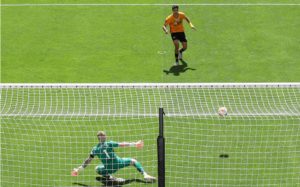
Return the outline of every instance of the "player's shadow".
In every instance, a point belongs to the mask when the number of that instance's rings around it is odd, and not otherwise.
[[[87,184],[77,183],[73,183],[73,185],[81,186],[86,187],[91,187],[93,186],[85,185]]]
[[[175,76],[179,76],[181,72],[182,73],[183,73],[187,71],[188,70],[196,70],[196,69],[188,67],[188,65],[186,61],[182,60],[181,61],[182,64],[178,65],[173,65],[172,68],[171,66],[169,70],[163,70],[164,73],[166,73],[166,75],[173,74]]]
[[[148,184],[149,183],[145,181],[140,179],[127,179],[123,182],[110,181],[102,180],[104,179],[100,177],[96,177],[96,180],[102,183],[102,185],[97,187],[123,187],[121,186],[129,184],[133,182],[142,183]],[[92,186],[81,183],[73,183],[73,185],[76,185],[86,187],[92,187]]]
[[[129,184],[133,182],[142,183],[147,183],[146,181],[139,179],[127,179],[123,182],[109,181],[104,180],[100,177],[96,177],[96,180],[102,183],[104,185],[101,187],[121,187],[121,186]]]

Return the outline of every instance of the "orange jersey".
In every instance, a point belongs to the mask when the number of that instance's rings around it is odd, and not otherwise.
[[[180,32],[184,32],[183,21],[183,19],[186,19],[186,17],[184,13],[183,12],[179,12],[178,11],[179,15],[176,19],[172,14],[167,17],[165,21],[165,25],[169,25],[170,27],[170,32],[173,33]]]

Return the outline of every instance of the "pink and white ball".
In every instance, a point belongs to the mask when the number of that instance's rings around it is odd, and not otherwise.
[[[220,107],[218,110],[219,117],[220,116],[222,116],[223,117],[227,115],[227,108],[225,107]]]

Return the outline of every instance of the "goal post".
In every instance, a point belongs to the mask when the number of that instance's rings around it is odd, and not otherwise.
[[[82,164],[98,141],[96,135],[99,130],[105,130],[109,140],[120,142],[144,140],[144,148],[140,150],[133,147],[114,149],[119,157],[134,158],[139,161],[147,173],[156,177],[159,181],[148,186],[157,186],[162,183],[169,187],[178,186],[220,186],[224,187],[261,186],[300,186],[300,83],[141,83],[125,84],[118,84],[0,84],[1,136],[1,186],[70,186],[74,185],[99,186],[99,182],[94,179],[98,176],[94,168],[102,162],[96,159],[77,177],[72,177],[70,173],[72,169]],[[114,176],[128,179],[129,186],[144,186],[143,178],[133,166],[117,171]],[[227,116],[217,115],[220,107],[227,107]],[[157,163],[163,163],[164,172]],[[163,112],[158,113],[158,108],[163,108]],[[158,123],[162,125],[160,129]]]
[[[165,146],[164,129],[164,118],[163,120],[164,113],[163,108],[159,108],[159,134],[157,140],[157,144],[158,166],[158,187],[165,187]]]

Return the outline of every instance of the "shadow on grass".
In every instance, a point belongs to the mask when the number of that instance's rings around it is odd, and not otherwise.
[[[96,180],[102,183],[103,184],[96,187],[105,187],[103,186],[110,187],[121,187],[127,184],[129,184],[133,182],[148,184],[152,184],[152,182],[150,182],[150,183],[140,179],[127,179],[121,182],[115,181],[107,180],[101,177],[96,177]],[[93,187],[91,186],[86,184],[74,182],[73,185],[89,187]]]
[[[73,183],[73,185],[82,186],[87,187],[91,187],[93,186],[85,185],[87,184],[77,183]]]
[[[102,183],[103,184],[98,186],[101,187],[119,187],[129,184],[133,182],[141,183],[145,183],[146,184],[147,182],[143,180],[139,179],[127,179],[123,182],[112,181],[102,180],[104,179],[100,177],[96,177],[96,180]],[[86,184],[80,183],[73,183],[73,185],[81,186],[86,187],[93,187],[91,186]]]
[[[147,183],[146,181],[139,179],[127,179],[123,182],[112,181],[102,180],[104,179],[100,177],[96,177],[96,180],[102,183],[103,185],[103,187],[121,187],[121,186],[129,184],[133,182],[143,183]]]
[[[172,74],[175,76],[179,76],[181,72],[182,73],[183,73],[187,71],[188,70],[197,70],[193,68],[189,68],[187,62],[186,62],[183,60],[181,60],[181,63],[183,64],[179,65],[173,65],[172,68],[171,66],[169,70],[163,70],[164,74],[165,73],[167,74],[165,75]]]

